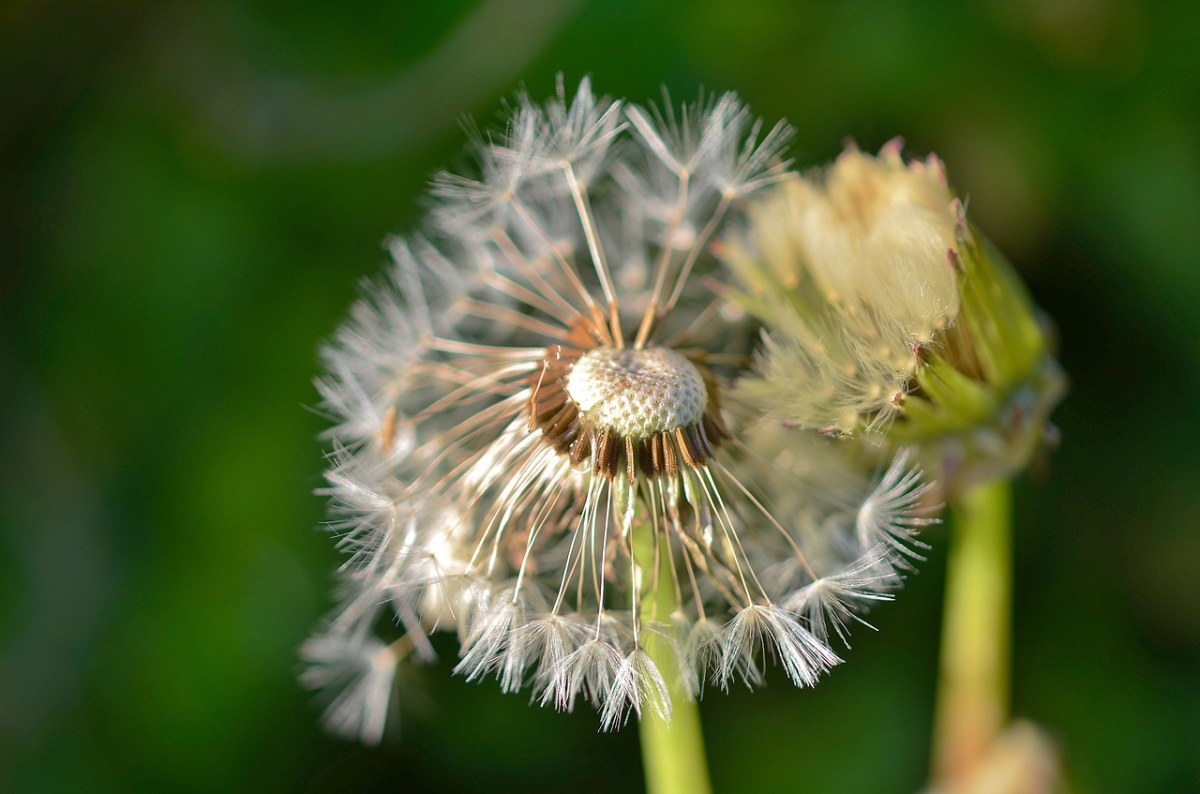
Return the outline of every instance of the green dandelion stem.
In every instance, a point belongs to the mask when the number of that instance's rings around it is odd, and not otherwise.
[[[698,705],[687,693],[680,676],[680,669],[670,640],[658,632],[650,631],[642,634],[644,647],[665,679],[670,696],[671,720],[665,720],[651,708],[644,709],[638,724],[648,794],[709,794],[711,790]],[[668,627],[677,605],[670,562],[665,553],[659,553],[657,577],[647,576],[650,586],[643,591],[643,614],[651,621]],[[650,527],[635,526],[633,530],[636,557],[645,562],[643,571],[653,571],[654,541]]]
[[[933,777],[935,782],[950,783],[960,780],[977,766],[1008,720],[1011,613],[1012,532],[1011,527],[1011,481],[1001,478],[972,487],[952,502],[951,544],[948,563],[941,654],[933,744]]]

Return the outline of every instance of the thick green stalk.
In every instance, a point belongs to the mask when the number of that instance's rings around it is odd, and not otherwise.
[[[1012,558],[1010,481],[1002,478],[974,486],[952,503],[952,536],[947,573],[940,669],[934,729],[933,782],[949,785],[964,779],[982,760],[1008,720],[1011,616],[1011,578]]]
[[[669,640],[656,632],[643,632],[642,643],[666,681],[670,695],[671,719],[666,721],[650,708],[643,709],[639,723],[639,728],[647,790],[651,794],[707,794],[711,791],[698,706],[684,688],[675,654]],[[645,592],[642,606],[645,616],[659,624],[670,625],[670,617],[677,606],[670,564],[666,554],[661,554],[654,588]],[[636,527],[633,532],[643,536],[635,539],[638,559],[653,561],[653,540],[647,527]]]

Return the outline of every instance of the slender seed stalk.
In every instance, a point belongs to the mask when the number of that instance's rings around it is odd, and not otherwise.
[[[639,720],[639,731],[648,794],[707,794],[711,791],[698,705],[687,693],[680,676],[679,668],[669,639],[658,632],[650,631],[642,634],[644,647],[666,681],[670,697],[671,720],[665,720],[650,708],[644,709]],[[669,626],[671,615],[677,606],[668,556],[663,552],[659,557],[658,575],[653,578],[653,587],[645,592],[643,604],[644,614],[653,622]],[[654,541],[651,528],[643,525],[633,527],[635,553],[639,561],[647,561],[644,570],[652,567],[654,558]]]
[[[948,563],[941,656],[934,729],[932,773],[934,783],[951,784],[961,781],[975,769],[1009,719],[1012,542],[1011,537],[1011,482],[1003,477],[971,488],[952,504],[951,544]]]

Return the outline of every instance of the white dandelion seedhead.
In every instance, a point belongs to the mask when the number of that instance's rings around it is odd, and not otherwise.
[[[426,235],[390,242],[393,269],[367,290],[323,354],[329,374],[318,385],[332,422],[329,485],[334,529],[349,557],[340,574],[346,598],[331,622],[337,637],[366,638],[397,623],[420,661],[432,658],[427,634],[445,630],[459,638],[456,672],[471,680],[495,677],[505,692],[530,687],[534,701],[568,711],[582,699],[596,708],[606,729],[645,711],[670,715],[669,680],[680,679],[687,695],[698,696],[707,682],[758,684],[773,662],[797,685],[809,685],[840,660],[828,646],[828,620],[842,635],[846,616],[898,585],[924,492],[919,475],[901,460],[876,484],[834,442],[789,429],[738,397],[733,384],[748,372],[755,328],[699,277],[717,270],[709,245],[753,194],[785,177],[785,125],[764,129],[732,94],[682,109],[649,110],[594,95],[585,80],[572,98],[562,89],[544,106],[519,96],[504,134],[475,142],[476,174],[438,177]],[[382,678],[351,679],[335,709],[338,726],[377,740]],[[344,679],[310,673],[307,681],[335,686]],[[322,652],[310,652],[315,671],[327,667]]]

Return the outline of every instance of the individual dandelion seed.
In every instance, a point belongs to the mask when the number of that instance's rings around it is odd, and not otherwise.
[[[877,480],[855,466],[835,443],[782,425],[742,404],[733,386],[749,365],[754,329],[726,298],[704,286],[710,244],[753,193],[787,176],[785,125],[765,129],[731,93],[675,109],[649,110],[594,96],[586,79],[569,101],[563,86],[545,106],[519,96],[504,134],[475,142],[479,175],[437,178],[425,235],[390,243],[394,265],[385,281],[371,285],[323,355],[330,374],[318,384],[334,423],[329,478],[334,527],[349,558],[339,573],[346,595],[315,646],[391,628],[428,651],[428,633],[453,630],[460,644],[456,672],[472,680],[494,675],[505,692],[531,687],[535,701],[569,711],[582,698],[596,707],[607,729],[646,709],[665,716],[670,706],[668,679],[679,678],[693,697],[707,682],[759,684],[770,658],[798,685],[809,685],[838,661],[827,636],[898,585],[915,528],[928,521],[919,474],[902,456]],[[376,739],[378,709],[358,701],[382,697],[378,686],[354,686],[330,716],[338,728],[349,729],[347,715],[362,715],[363,738]],[[673,593],[669,620],[647,608],[648,593]],[[664,662],[646,650],[650,637],[666,637],[673,658]]]
[[[944,485],[957,490],[979,481],[1020,471],[1047,435],[1048,415],[1064,394],[1065,380],[1052,354],[1049,333],[1012,268],[967,221],[965,206],[950,190],[943,164],[935,156],[906,162],[898,138],[884,146],[877,158],[850,146],[825,170],[784,180],[748,211],[745,231],[726,247],[728,264],[738,277],[740,292],[736,299],[762,321],[768,333],[758,363],[759,377],[744,382],[745,394],[762,408],[802,427],[818,427],[833,435],[881,431],[896,445],[917,445]]]
[[[370,743],[377,743],[382,737],[389,714],[392,690],[398,665],[413,649],[412,635],[405,635],[388,646],[360,630],[353,634],[342,633],[318,634],[308,640],[301,648],[301,656],[309,665],[301,679],[306,686],[326,692],[330,700],[326,712],[326,723],[333,733]]]

